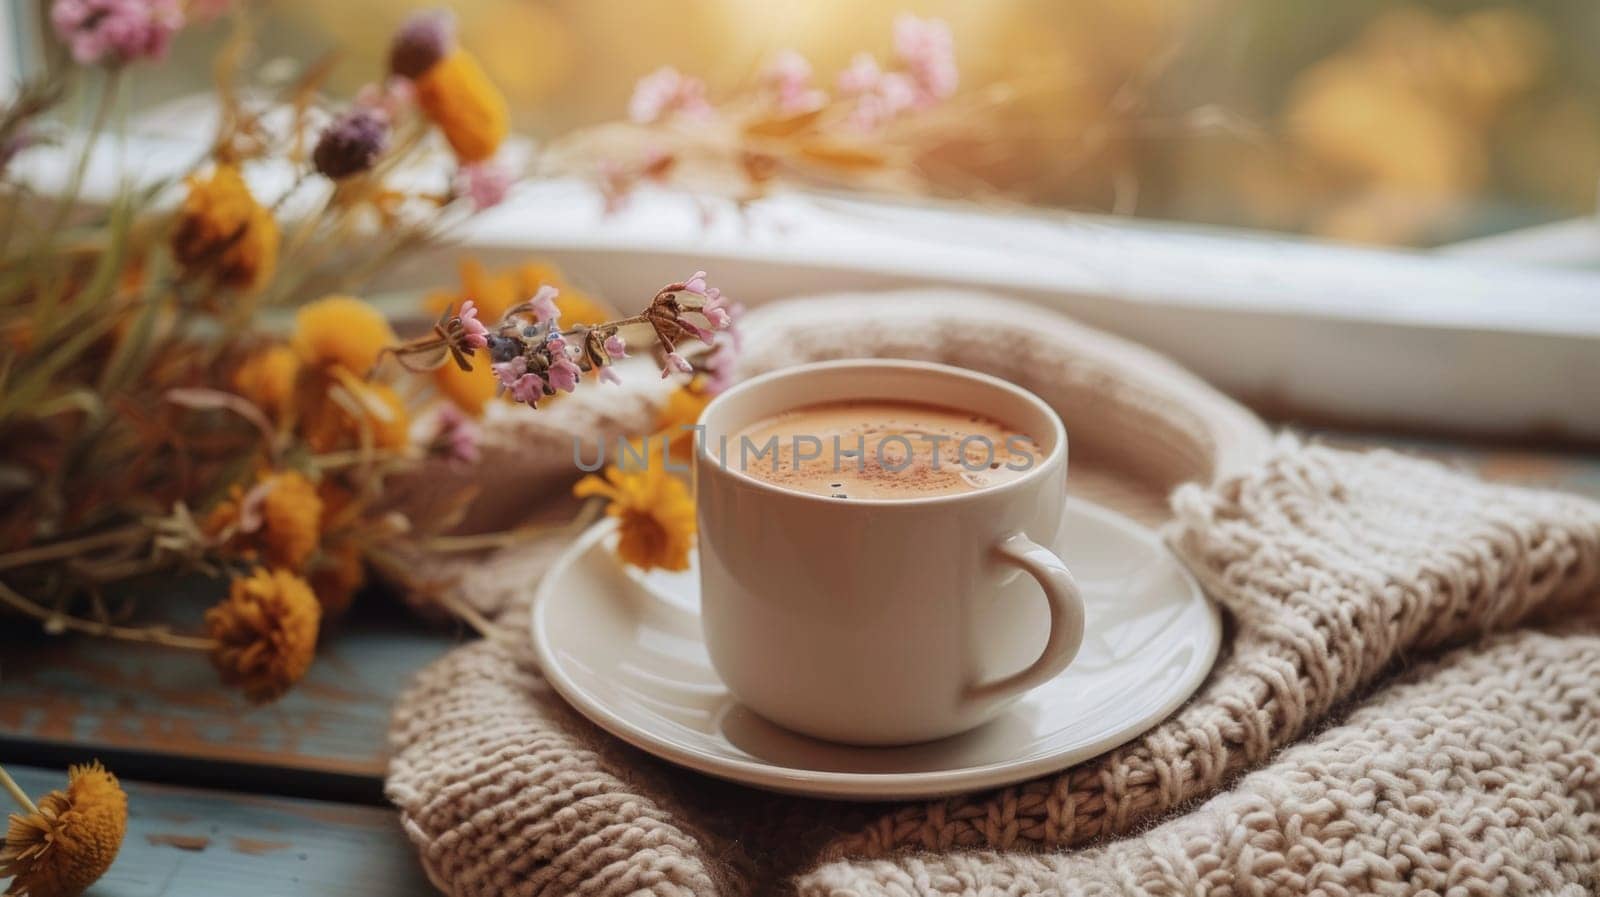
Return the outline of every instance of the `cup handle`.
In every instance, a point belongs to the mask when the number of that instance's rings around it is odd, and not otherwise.
[[[1020,693],[1051,679],[1067,667],[1078,653],[1084,635],[1085,610],[1080,591],[1073,577],[1057,555],[1018,531],[998,542],[993,549],[998,562],[1020,567],[1034,578],[1042,588],[1050,607],[1051,625],[1046,644],[1040,656],[1025,669],[992,682],[969,685],[964,696],[967,701],[984,700]]]

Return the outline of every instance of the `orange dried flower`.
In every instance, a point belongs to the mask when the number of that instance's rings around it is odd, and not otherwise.
[[[459,264],[460,291],[441,290],[428,294],[424,305],[431,314],[440,314],[448,307],[458,308],[468,299],[475,301],[481,320],[491,326],[497,323],[511,307],[534,296],[541,286],[551,286],[559,291],[555,301],[563,327],[601,324],[618,316],[605,304],[573,286],[557,266],[544,263],[527,263],[514,267],[491,272],[476,259],[464,258]]]
[[[307,582],[289,571],[257,568],[251,574],[233,580],[227,597],[205,613],[205,629],[216,643],[210,658],[226,684],[239,687],[253,702],[275,701],[304,676],[313,659],[322,609]]]
[[[313,565],[309,577],[309,583],[322,609],[325,618],[341,615],[348,609],[356,593],[366,581],[365,565],[359,548],[354,542],[342,540],[326,548]]]
[[[337,367],[357,376],[365,376],[376,364],[383,349],[396,343],[395,334],[382,313],[360,299],[342,295],[331,295],[305,305],[297,313],[291,344],[303,363],[321,369]]]
[[[496,396],[498,381],[486,360],[477,359],[471,371],[463,370],[455,364],[446,363],[434,371],[435,384],[441,393],[460,409],[474,417],[481,417],[489,401]]]
[[[408,444],[410,422],[407,409],[397,393],[386,384],[365,382],[348,375],[338,376],[339,383],[359,408],[359,416],[343,403],[332,399],[326,390],[309,401],[301,422],[301,431],[307,443],[314,451],[323,452],[360,446],[363,429],[370,432],[373,447],[379,449],[398,449]]]
[[[114,861],[126,832],[127,799],[115,776],[97,762],[69,767],[67,789],[52,791],[37,801],[37,812],[24,815],[12,814],[4,845],[0,850],[0,878],[13,878],[5,893],[33,897],[75,897],[99,879]]]
[[[581,498],[600,496],[609,499],[606,514],[617,520],[619,537],[616,553],[623,561],[646,570],[657,568],[678,571],[687,569],[689,552],[693,545],[696,524],[694,504],[684,484],[657,466],[651,466],[639,471],[623,471],[613,466],[606,469],[604,478],[594,475],[583,478],[574,486],[574,494]]]
[[[281,418],[289,409],[293,401],[296,379],[300,365],[297,354],[289,346],[280,344],[268,347],[249,356],[235,373],[233,380],[236,390],[272,417]]]
[[[279,230],[271,212],[257,201],[246,184],[237,166],[225,163],[217,166],[208,179],[192,175],[187,182],[189,191],[180,210],[171,245],[174,256],[180,265],[192,274],[210,273],[223,285],[252,290],[270,279],[275,266],[279,244]]]
[[[230,546],[252,557],[258,556],[273,566],[301,570],[316,548],[320,537],[322,502],[314,485],[296,470],[276,473],[264,473],[249,493],[235,486],[231,495],[214,509],[207,521],[207,531],[217,535],[231,528]]]
[[[465,164],[483,161],[493,157],[509,131],[509,113],[505,99],[474,57],[464,49],[456,48],[414,79],[416,99],[419,107],[440,130],[460,161]]]

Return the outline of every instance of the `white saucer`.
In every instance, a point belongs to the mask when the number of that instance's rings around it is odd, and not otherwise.
[[[828,798],[864,800],[925,798],[1000,786],[1055,772],[1129,741],[1171,713],[1195,690],[1212,666],[1221,638],[1221,620],[1193,579],[1153,532],[1108,509],[1080,500],[1069,500],[1056,550],[1075,573],[1088,607],[1087,633],[1081,651],[1069,670],[1018,699],[1000,717],[976,730],[939,741],[903,747],[855,747],[814,740],[771,724],[735,702],[710,666],[698,619],[698,572],[644,574],[623,566],[611,553],[613,526],[609,520],[590,529],[559,559],[537,590],[532,617],[533,646],[544,673],[555,689],[581,713],[610,733],[660,758],[718,777],[776,791]],[[1023,576],[1003,600],[1037,600],[1042,621],[1047,619],[1043,595]]]

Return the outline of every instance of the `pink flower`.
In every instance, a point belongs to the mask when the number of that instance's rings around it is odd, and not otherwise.
[[[865,131],[875,130],[916,105],[918,96],[916,84],[911,77],[901,72],[892,72],[881,75],[873,90],[858,97],[856,106],[851,115],[851,122],[859,129]]]
[[[610,358],[617,359],[628,357],[626,350],[626,343],[619,334],[614,333],[606,338],[603,344],[604,349]]]
[[[685,75],[671,66],[665,66],[638,80],[629,103],[629,117],[637,124],[651,124],[673,115],[680,115],[691,118],[707,118],[713,111],[705,95],[705,83],[700,79]]]
[[[697,295],[705,296],[707,288],[706,271],[696,271],[691,277],[684,282],[683,291]]]
[[[513,398],[517,401],[535,407],[538,400],[544,397],[544,382],[537,374],[529,372],[524,374],[512,384],[511,391]]]
[[[551,363],[547,374],[550,386],[555,389],[570,393],[576,389],[583,370],[569,357],[566,340],[559,336],[554,336],[546,342],[551,354]]]
[[[700,310],[710,322],[714,328],[720,330],[728,328],[732,325],[732,317],[728,301],[718,288],[712,287],[705,294],[705,300]]]
[[[666,359],[666,365],[662,371],[662,380],[675,372],[682,373],[694,373],[694,366],[677,351],[667,352]]]
[[[702,386],[709,394],[716,394],[725,390],[734,381],[734,371],[738,356],[736,341],[730,338],[720,338],[716,349],[703,361],[703,370],[705,377]]]
[[[499,205],[505,200],[516,181],[516,177],[509,167],[493,159],[461,167],[455,175],[455,192],[469,198],[475,211],[481,212]]]
[[[164,57],[173,36],[186,22],[179,0],[55,0],[51,10],[51,21],[56,34],[68,47],[75,61],[84,65],[100,63],[119,65],[140,60],[158,60]]]
[[[354,100],[354,105],[373,109],[383,113],[392,120],[415,102],[415,91],[411,82],[398,76],[390,75],[384,79],[382,83],[369,83],[362,86],[358,91]]]
[[[882,74],[876,59],[868,53],[858,53],[852,60],[851,65],[838,75],[836,85],[840,93],[846,96],[858,96],[875,91]]]
[[[914,80],[917,88],[917,103],[919,107],[929,106],[954,94],[959,80],[959,72],[955,59],[953,38],[948,24],[938,19],[920,19],[907,13],[896,19],[893,40],[896,55]]]
[[[506,362],[492,364],[492,369],[496,375],[500,385],[504,390],[513,388],[523,375],[527,373],[527,365],[526,358],[519,355]]]
[[[533,312],[538,322],[553,325],[559,320],[560,311],[555,302],[559,292],[556,288],[546,285],[541,285],[533,297],[529,301]]]
[[[204,24],[212,21],[224,14],[232,5],[232,0],[190,0],[189,6],[190,20],[197,24]]]
[[[715,333],[698,325],[686,318],[680,317],[677,322],[682,327],[689,332],[697,339],[709,346],[715,339]]]
[[[434,443],[442,452],[445,458],[454,465],[463,466],[475,464],[481,456],[479,442],[480,433],[476,423],[453,404],[445,404],[439,411]]]
[[[813,71],[810,63],[804,56],[793,50],[786,49],[777,54],[761,72],[761,80],[774,94],[778,108],[785,113],[798,113],[818,108],[827,102],[826,94],[810,85]]]
[[[458,316],[465,332],[465,342],[470,346],[481,349],[487,347],[487,328],[478,318],[478,310],[473,300],[465,300]]]

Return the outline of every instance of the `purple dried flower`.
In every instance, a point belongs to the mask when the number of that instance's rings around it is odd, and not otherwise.
[[[158,60],[164,57],[172,38],[186,23],[179,0],[55,0],[51,9],[51,21],[56,34],[68,47],[74,60],[83,65],[102,63],[117,65],[140,60]]]
[[[389,117],[374,107],[356,106],[337,117],[325,128],[313,150],[312,159],[316,170],[331,179],[337,180],[368,171],[388,146],[390,131]]]
[[[391,73],[414,80],[429,70],[452,50],[455,39],[455,17],[446,9],[432,9],[418,12],[408,17],[395,34],[390,51],[389,66]]]
[[[683,291],[701,296],[705,295],[707,288],[706,271],[696,271],[690,278],[686,280],[683,287]]]
[[[623,338],[618,334],[614,333],[605,339],[603,345],[604,349],[609,356],[614,359],[627,358],[626,344]]]

